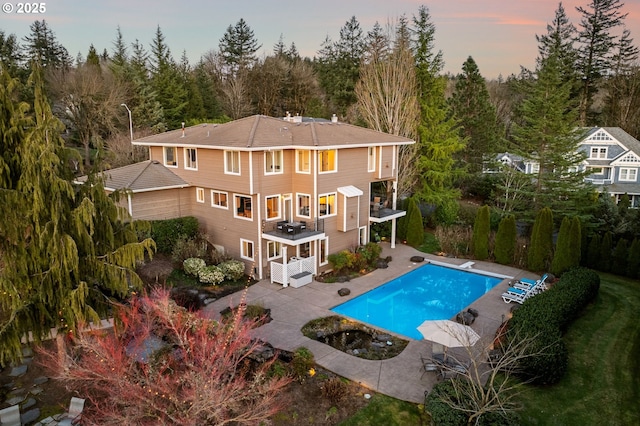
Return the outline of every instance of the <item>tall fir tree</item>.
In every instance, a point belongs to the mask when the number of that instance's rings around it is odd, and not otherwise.
[[[44,19],[41,21],[35,20],[30,26],[30,34],[24,37],[25,47],[26,53],[29,60],[38,62],[44,69],[66,69],[71,67],[73,61],[66,48],[58,42],[54,33]]]
[[[575,7],[581,16],[580,26],[577,39],[578,45],[578,55],[577,68],[579,72],[581,81],[579,111],[580,111],[579,119],[582,126],[588,126],[595,115],[592,109],[594,98],[604,77],[608,74],[612,67],[612,59],[611,54],[615,49],[617,37],[614,30],[623,24],[627,14],[623,14],[620,9],[625,5],[619,0],[591,0],[586,9],[581,6]]]
[[[477,210],[473,231],[471,243],[474,257],[479,260],[484,260],[488,259],[489,255],[490,220],[490,208],[487,204]]]
[[[571,235],[570,237],[572,222],[569,217],[565,216],[563,219],[558,233],[556,246],[551,266],[551,271],[554,275],[559,276],[570,269],[572,265],[571,252],[574,249],[571,246]]]
[[[507,265],[513,264],[515,255],[517,236],[517,230],[515,216],[511,215],[507,215],[501,219],[496,235],[495,240],[494,256],[497,263]]]
[[[462,73],[456,77],[454,91],[450,100],[451,112],[462,124],[460,128],[461,137],[467,141],[466,148],[459,153],[459,157],[469,173],[468,177],[472,179],[482,172],[484,160],[492,157],[504,148],[503,136],[504,131],[498,120],[496,110],[491,101],[485,80],[482,76],[475,61],[470,55],[462,66]]]
[[[582,246],[584,241],[582,229],[582,223],[579,217],[573,216],[572,218],[570,232],[570,268],[572,268],[580,266],[582,258],[583,248]]]
[[[82,185],[73,184],[74,176],[68,164],[74,153],[60,136],[64,126],[53,115],[44,92],[43,70],[36,63],[30,81],[33,87],[34,99],[31,123],[22,131],[16,127],[26,122],[24,104],[14,106],[11,121],[2,124],[10,129],[13,137],[0,139],[0,152],[15,148],[17,156],[7,168],[0,168],[0,203],[3,207],[3,219],[0,223],[0,250],[3,264],[12,266],[0,269],[0,291],[4,295],[0,300],[0,365],[21,358],[21,341],[28,332],[39,343],[54,327],[60,338],[67,333],[76,333],[80,325],[97,320],[109,310],[109,300],[113,297],[126,297],[132,289],[141,289],[141,282],[135,271],[136,266],[155,247],[152,240],[138,243],[136,225],[133,221],[122,222],[126,212],[107,195],[101,182],[91,177]],[[2,84],[0,88],[0,100],[6,100],[5,90],[12,86]],[[12,110],[6,105],[1,105],[2,110]]]
[[[461,174],[461,170],[456,167],[454,156],[465,147],[465,143],[459,134],[457,121],[451,116],[445,96],[446,78],[440,75],[444,65],[441,51],[435,52],[435,27],[426,6],[420,6],[417,16],[413,17],[412,43],[416,65],[416,71],[420,112],[418,128],[418,160],[416,164],[421,181],[417,192],[421,199],[436,206],[436,216],[442,223],[451,224],[457,218],[457,200],[460,196],[460,192],[453,184]]]
[[[254,33],[245,20],[241,18],[234,26],[229,26],[222,37],[219,41],[219,49],[224,61],[228,68],[228,73],[233,76],[250,68],[256,62],[256,53],[263,45],[259,45]]]
[[[540,272],[548,270],[553,254],[553,213],[547,206],[538,212],[532,230],[527,256],[527,266],[529,270]]]

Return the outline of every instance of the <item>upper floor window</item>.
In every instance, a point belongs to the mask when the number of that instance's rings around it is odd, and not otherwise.
[[[197,170],[197,149],[195,148],[185,148],[185,169],[188,169]]]
[[[283,154],[282,150],[276,150],[272,151],[265,151],[265,174],[279,174],[283,172],[282,161],[283,163]]]
[[[224,163],[225,169],[225,174],[231,174],[240,175],[240,151],[225,151]]]
[[[620,162],[627,163],[635,163],[640,161],[640,160],[636,155],[631,152],[630,152],[627,154],[619,160]]]
[[[606,159],[607,157],[607,148],[605,147],[592,147],[590,153],[590,158],[593,159]]]
[[[205,195],[204,188],[198,188],[200,187],[196,188],[196,198],[197,202],[202,203],[204,203],[205,199]]]
[[[310,166],[311,150],[296,150],[296,172],[301,173],[310,173]]]
[[[265,202],[267,210],[267,219],[275,219],[280,217],[280,198],[279,194],[274,196],[267,196]]]
[[[376,148],[374,147],[368,147],[368,171],[371,172],[375,171],[376,167]]]
[[[177,163],[176,148],[174,147],[164,147],[164,165],[168,167],[177,167]]]
[[[228,194],[229,193],[220,191],[212,190],[211,193],[211,203],[212,207],[216,207],[221,208],[228,209]]]
[[[310,217],[310,195],[306,194],[297,194],[297,204],[298,216],[309,217]]]
[[[318,158],[319,166],[318,168],[320,173],[333,172],[337,171],[337,150],[323,150],[318,152]]]
[[[234,216],[240,218],[252,220],[252,201],[251,197],[244,196],[240,195],[234,195],[234,199],[235,209]]]
[[[620,168],[619,175],[619,179],[620,181],[633,182],[637,181],[637,169],[635,168]]]
[[[589,139],[591,140],[608,141],[613,139],[607,134],[604,131],[600,130],[591,136]]]
[[[337,194],[335,193],[324,194],[320,195],[318,199],[319,199],[319,217],[334,215],[336,214],[336,198]]]

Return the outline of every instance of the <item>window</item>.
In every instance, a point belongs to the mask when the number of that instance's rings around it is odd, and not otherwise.
[[[592,140],[596,140],[600,141],[605,140],[605,141],[612,140],[612,138],[603,131],[599,131],[597,132],[588,139]]]
[[[375,171],[376,167],[376,148],[374,147],[368,147],[368,171],[371,172]]]
[[[203,188],[196,188],[196,199],[198,203],[204,203],[205,199],[205,193]]]
[[[323,194],[319,196],[319,217],[329,216],[336,214],[336,204],[335,206],[336,198],[336,193],[332,193],[328,194]]]
[[[212,190],[211,193],[211,203],[212,207],[216,207],[221,208],[228,209],[228,194],[225,192],[218,191]]]
[[[248,240],[242,239],[240,239],[241,245],[241,258],[247,260],[254,260],[254,247],[253,242]]]
[[[602,167],[592,167],[588,169],[591,175],[592,174],[603,174],[604,171]]]
[[[185,169],[188,169],[197,170],[197,149],[195,148],[185,148]]]
[[[225,151],[225,174],[231,174],[240,175],[240,151]]]
[[[298,246],[298,251],[297,256],[300,258],[308,258],[310,255],[310,242],[306,242],[299,245]]]
[[[174,147],[165,147],[164,150],[164,165],[168,167],[177,167],[177,163],[176,148]]]
[[[301,173],[310,173],[310,165],[311,151],[307,150],[296,150],[296,172]]]
[[[632,153],[629,153],[627,154],[619,160],[620,162],[627,163],[635,163],[640,161],[637,156]]]
[[[531,166],[531,171],[530,173],[534,174],[539,173],[540,169],[540,164],[538,163],[532,163]]]
[[[323,238],[325,239],[319,240],[319,265],[326,265],[328,262],[328,249],[329,251],[328,242],[328,238]]]
[[[605,147],[593,147],[591,148],[590,157],[592,159],[606,159],[607,157],[607,148]]]
[[[268,260],[270,260],[281,257],[281,244],[280,242],[272,241],[268,241],[267,244],[267,252]]]
[[[635,168],[620,168],[619,176],[619,180],[621,181],[634,182],[637,180],[637,169]]]
[[[280,198],[279,194],[274,196],[268,196],[266,197],[267,219],[275,219],[280,217]]]
[[[251,197],[244,196],[240,195],[234,195],[234,199],[235,209],[234,216],[240,218],[252,220],[252,201]]]
[[[335,172],[337,171],[337,150],[323,150],[318,152],[319,171],[320,173]]]
[[[282,150],[277,150],[275,151],[269,151],[265,152],[265,174],[281,174],[283,171],[282,162],[283,154]]]
[[[298,216],[309,217],[310,217],[310,195],[306,194],[297,194],[297,204]]]
[[[361,227],[359,227],[359,245],[363,246],[367,244],[367,227],[365,226]]]

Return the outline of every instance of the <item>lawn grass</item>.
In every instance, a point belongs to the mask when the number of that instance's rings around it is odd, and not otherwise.
[[[606,274],[601,274],[601,285],[599,294],[595,302],[587,307],[583,315],[571,325],[564,337],[569,353],[569,367],[566,375],[558,384],[548,387],[526,387],[520,399],[525,406],[521,414],[522,424],[529,425],[593,425],[597,424],[618,425],[640,424],[640,383],[638,379],[640,372],[640,322],[638,316],[640,309],[640,282]]]
[[[424,414],[417,404],[403,401],[386,396],[382,394],[376,394],[365,408],[359,411],[352,417],[340,423],[340,426],[377,426],[381,425],[390,426],[418,426],[423,424],[423,418]]]

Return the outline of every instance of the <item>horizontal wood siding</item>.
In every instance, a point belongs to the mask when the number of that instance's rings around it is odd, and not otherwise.
[[[189,195],[188,190],[194,192],[195,190],[188,188],[183,189],[174,189],[158,191],[136,193],[132,194],[133,219],[154,220],[160,220],[188,216],[190,212]],[[121,200],[121,204],[128,209],[126,195]]]
[[[395,172],[394,153],[394,148],[391,146],[386,146],[384,147],[380,147],[378,153],[381,157],[381,161],[378,163],[381,167],[378,176],[383,179],[391,178],[395,176]]]

